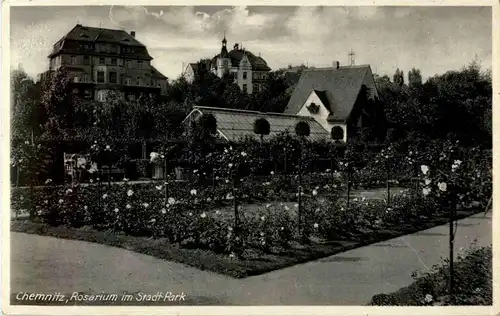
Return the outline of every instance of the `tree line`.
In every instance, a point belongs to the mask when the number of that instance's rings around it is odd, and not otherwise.
[[[64,69],[56,70],[48,80],[36,82],[20,69],[12,71],[11,132],[13,154],[20,143],[55,139],[60,142],[78,140],[89,145],[97,141],[101,143],[143,144],[154,141],[161,142],[173,139],[180,139],[184,128],[182,121],[191,110],[193,105],[253,110],[265,112],[283,112],[301,72],[308,67],[303,67],[297,72],[289,72],[283,68],[269,73],[261,90],[251,95],[242,92],[230,77],[219,78],[208,71],[201,71],[193,83],[188,83],[182,76],[169,83],[166,95],[154,97],[144,96],[135,100],[127,100],[112,94],[103,102],[85,99],[73,92],[71,81]],[[397,69],[392,77],[375,75],[375,81],[384,110],[386,135],[382,142],[389,143],[405,141],[451,139],[459,141],[466,146],[485,146],[491,148],[492,132],[492,89],[491,70],[482,70],[478,62],[474,61],[458,70],[452,70],[429,78],[423,82],[420,70],[413,68],[408,73],[408,83],[402,70]],[[361,130],[354,141],[367,142],[381,141],[369,138],[369,131]],[[266,124],[260,121],[256,129],[267,130]],[[257,137],[265,134],[255,132]],[[85,146],[79,150],[85,151]]]

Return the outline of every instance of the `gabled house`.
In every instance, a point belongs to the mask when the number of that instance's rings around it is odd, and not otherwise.
[[[383,113],[370,65],[352,66],[342,67],[337,63],[337,67],[305,69],[301,75],[288,103],[284,113],[266,113],[242,110],[195,106],[185,119],[186,126],[189,130],[189,122],[196,119],[205,114],[211,114],[217,119],[218,134],[221,138],[231,141],[235,141],[246,136],[253,136],[253,122],[259,118],[266,118],[270,124],[271,136],[286,130],[294,135],[296,124],[301,121],[308,122],[312,134],[308,137],[312,140],[331,139],[332,132],[337,136],[339,140],[345,142],[357,135],[358,131],[364,128],[371,128],[376,129],[383,124]]]
[[[370,65],[340,67],[337,62],[337,67],[325,68],[317,68],[304,70],[295,88],[284,112],[286,114],[292,114],[303,117],[311,117],[323,127],[326,131],[330,132],[335,128],[344,142],[356,134],[357,130],[366,127],[375,127],[382,113],[378,101],[378,95]]]
[[[201,61],[203,62],[193,63],[189,63],[186,67],[183,72],[183,76],[186,80],[188,83],[192,83],[203,76],[203,74],[208,73],[210,70],[210,64],[209,62],[205,62]]]

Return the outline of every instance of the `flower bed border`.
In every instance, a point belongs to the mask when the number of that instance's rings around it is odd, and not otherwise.
[[[56,227],[45,224],[32,222],[25,220],[11,220],[11,232],[34,234],[45,236],[96,243],[117,247],[163,259],[188,265],[202,270],[206,270],[236,278],[243,278],[261,274],[306,262],[323,258],[353,249],[439,226],[449,222],[447,217],[436,217],[414,223],[410,226],[405,226],[405,230],[382,229],[377,231],[352,236],[350,240],[341,240],[324,243],[312,243],[311,245],[294,247],[285,253],[267,254],[251,253],[243,259],[232,259],[225,255],[219,255],[207,250],[183,248],[170,243],[163,239],[153,239],[145,237],[136,237],[84,228],[79,229],[60,226]],[[455,220],[459,220],[482,212],[484,211],[468,209],[457,212]]]

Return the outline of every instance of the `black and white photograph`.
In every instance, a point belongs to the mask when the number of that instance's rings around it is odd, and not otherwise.
[[[237,3],[233,5],[185,4],[143,5],[139,2],[128,5],[48,5],[38,2],[22,6],[3,2],[3,37],[9,48],[2,47],[3,77],[6,81],[2,136],[5,143],[2,200],[6,208],[2,259],[8,257],[8,277],[3,273],[3,312],[32,307],[32,313],[42,313],[45,308],[100,307],[103,315],[112,307],[160,307],[165,309],[198,306],[256,307],[289,306],[356,306],[366,308],[394,306],[441,308],[461,306],[471,316],[475,309],[493,315],[493,109],[496,47],[492,46],[497,32],[494,17],[499,1],[479,6],[330,5]]]

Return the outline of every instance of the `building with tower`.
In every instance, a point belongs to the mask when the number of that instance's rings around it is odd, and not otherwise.
[[[243,91],[249,94],[260,91],[265,81],[267,74],[271,69],[263,58],[245,49],[238,43],[234,44],[233,49],[229,51],[227,47],[227,38],[224,36],[220,53],[213,57],[210,63],[207,67],[209,71],[221,78],[225,76],[230,76],[239,87]],[[192,82],[196,77],[196,73],[200,68],[193,64],[189,64],[184,72],[184,76],[187,80]]]

